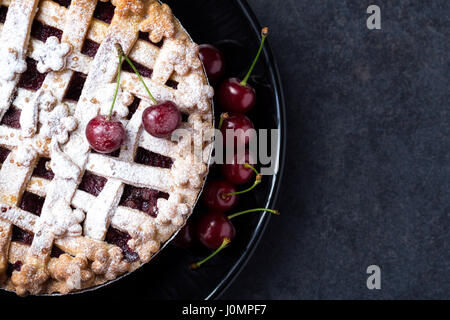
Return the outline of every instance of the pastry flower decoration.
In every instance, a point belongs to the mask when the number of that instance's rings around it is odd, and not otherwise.
[[[172,65],[175,72],[181,75],[186,75],[191,68],[195,70],[201,67],[201,63],[198,57],[199,51],[198,45],[193,43],[187,44],[185,40],[179,39],[167,41],[167,45],[169,49],[168,60],[171,65]]]
[[[205,164],[200,160],[196,160],[193,155],[188,155],[184,158],[177,159],[173,164],[171,172],[176,185],[179,186],[185,186],[189,184],[194,188],[200,188],[202,184],[203,180],[203,175],[207,172],[207,168]]]
[[[77,121],[74,117],[69,115],[69,111],[66,104],[58,104],[53,110],[49,111],[41,110],[39,114],[39,122],[41,123],[40,134],[45,137],[51,139],[55,138],[60,144],[64,144],[68,141],[69,133],[76,129],[77,125]]]
[[[89,269],[89,263],[88,259],[84,256],[79,256],[73,257],[67,254],[63,254],[57,259],[51,259],[48,265],[48,269],[52,277],[57,280],[66,282],[66,288],[63,288],[63,292],[68,292],[74,289],[81,289],[81,284],[92,279],[94,275]]]
[[[188,215],[191,211],[189,206],[181,201],[182,199],[181,194],[175,194],[170,196],[168,200],[161,198],[157,200],[158,214],[155,222],[164,224],[170,222],[175,226],[179,226],[183,225],[184,221],[184,217]]]
[[[184,39],[168,39],[164,44],[156,61],[153,72],[153,79],[159,82],[164,83],[168,80],[174,71],[178,74],[184,76],[191,70],[197,70],[201,68],[202,64],[198,56],[199,50],[198,46],[194,43],[190,43]]]
[[[67,58],[70,53],[72,49],[71,45],[64,42],[60,43],[58,38],[54,36],[50,36],[46,41],[44,45],[36,49],[37,61],[38,59],[37,70],[41,73],[45,73],[51,71],[60,71],[64,69],[67,62]]]
[[[95,259],[92,265],[92,269],[94,273],[100,275],[104,275],[106,279],[111,280],[115,279],[117,276],[122,274],[128,271],[129,267],[129,263],[123,260],[123,253],[121,249],[117,247],[112,247],[108,249],[99,249],[95,254]]]
[[[156,229],[154,224],[152,220],[147,220],[143,223],[139,223],[136,227],[131,226],[130,231],[131,239],[127,243],[131,250],[138,253],[141,261],[148,262],[152,256],[152,252],[153,253],[157,252],[160,248],[159,242],[155,240],[156,238]]]
[[[161,41],[164,37],[168,38],[172,38],[175,34],[175,27],[172,12],[170,8],[167,4],[159,4],[158,2],[154,2],[149,6],[146,19],[140,23],[140,31],[145,32],[149,32],[149,38],[153,43],[157,43]]]
[[[26,63],[23,58],[19,56],[18,52],[14,49],[10,48],[3,48],[0,52],[0,76],[3,80],[10,81],[14,80],[17,74],[20,74],[26,71],[27,67]]]
[[[198,73],[193,73],[188,76],[183,81],[178,84],[178,88],[177,90],[179,95],[177,96],[179,104],[187,107],[195,105],[202,111],[206,111],[210,107],[209,102],[212,98],[214,94],[214,91],[212,87],[204,83],[203,79]]]
[[[92,97],[89,98],[89,101],[99,107],[99,114],[104,115],[109,115],[111,107],[115,95],[116,98],[113,111],[111,115],[112,117],[115,116],[118,118],[123,119],[127,117],[129,112],[128,106],[133,102],[134,96],[128,92],[123,90],[119,85],[116,93],[116,84],[110,83],[102,86],[97,89]]]
[[[144,6],[142,2],[142,0],[111,0],[111,3],[116,7],[115,12],[118,16],[125,17],[132,15],[136,15],[140,16],[143,12]],[[110,0],[99,0],[103,2],[107,2]]]
[[[57,238],[61,238],[67,236],[71,237],[80,236],[82,233],[82,228],[80,223],[84,220],[85,216],[84,212],[78,209],[73,210],[68,203],[62,200],[55,202],[52,206],[52,212],[54,212],[50,218],[37,222],[40,223],[45,223],[48,227],[44,229],[53,233]]]

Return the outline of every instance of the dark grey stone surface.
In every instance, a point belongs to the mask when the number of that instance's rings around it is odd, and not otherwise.
[[[288,119],[288,144],[286,170],[279,205],[283,215],[273,218],[263,239],[253,258],[222,298],[229,299],[248,299],[446,298],[450,298],[450,140],[449,136],[450,60],[450,4],[449,0],[417,1],[278,0],[249,0],[261,23],[272,27],[270,42],[276,54],[285,87]],[[369,291],[366,287],[366,267],[373,263],[382,268],[382,290]],[[366,28],[366,8],[372,4],[380,5],[382,15],[382,30],[371,31]]]

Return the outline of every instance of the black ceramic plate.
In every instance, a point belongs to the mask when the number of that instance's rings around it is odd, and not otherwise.
[[[117,281],[96,290],[64,297],[30,297],[26,299],[76,299],[108,297],[115,298],[182,299],[214,299],[220,296],[246,263],[259,241],[270,218],[269,214],[251,214],[233,220],[237,230],[237,235],[231,246],[200,269],[192,272],[188,265],[207,255],[210,251],[199,248],[189,250],[176,248],[170,244],[149,263],[133,273]],[[167,0],[174,13],[197,43],[212,43],[224,50],[227,60],[227,76],[242,76],[247,70],[258,47],[261,27],[246,2],[237,0],[193,0],[187,1]],[[258,101],[256,107],[248,114],[257,128],[280,129],[281,134],[277,152],[272,158],[279,160],[279,169],[277,175],[264,177],[263,182],[255,191],[243,196],[236,210],[259,207],[273,207],[278,189],[283,165],[285,129],[284,103],[279,75],[269,45],[266,45],[261,59],[250,81],[257,91]],[[9,297],[15,299],[15,294],[1,291],[0,298]],[[208,179],[213,179],[218,174],[214,167]],[[197,208],[192,218],[196,217],[203,208]],[[216,115],[220,115],[220,109],[216,108]]]

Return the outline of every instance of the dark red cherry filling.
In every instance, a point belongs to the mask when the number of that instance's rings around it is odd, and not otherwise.
[[[4,23],[5,22],[8,9],[8,7],[4,6],[0,6],[0,23]]]
[[[45,199],[45,198],[39,196],[32,193],[26,192],[25,191],[19,204],[20,208],[31,213],[35,215],[40,216]]]
[[[128,106],[128,109],[129,111],[127,119],[130,120],[135,113],[139,106],[141,99],[135,97],[131,105]]]
[[[67,9],[70,6],[71,0],[52,0],[62,6],[66,7]]]
[[[35,215],[40,216],[45,199],[29,192],[25,192],[23,195],[19,205],[20,208],[31,213]],[[33,234],[26,231],[16,226],[13,226],[12,241],[20,242],[30,246],[34,238]]]
[[[115,7],[108,1],[104,2],[102,1],[98,1],[96,8],[93,14],[94,18],[98,19],[107,23],[111,23],[114,13]]]
[[[131,60],[133,64],[138,71],[141,75],[143,77],[151,78],[153,71],[153,70],[148,68],[143,65]],[[130,65],[128,63],[124,63],[123,66],[123,70],[134,74],[134,72]]]
[[[15,226],[13,226],[12,238],[10,239],[13,241],[22,243],[26,245],[31,245],[34,238],[33,234],[26,231]],[[53,245],[52,250],[50,256],[54,258],[57,258],[65,252],[61,250],[61,249]],[[21,263],[20,266],[18,270],[16,269],[14,270],[20,271]]]
[[[10,278],[14,271],[20,271],[23,264],[22,261],[18,260],[13,264],[9,263],[8,264],[7,274]]]
[[[70,81],[68,89],[66,93],[65,98],[71,100],[78,101],[85,83],[87,76],[87,75],[82,73],[76,72],[75,71]]]
[[[43,82],[44,82],[46,75],[46,73],[42,73],[44,74],[38,72],[36,67],[37,65],[37,61],[28,57],[26,59],[27,66],[27,70],[21,75],[18,85],[19,87],[31,90],[36,91],[41,87]]]
[[[155,167],[166,168],[170,169],[172,167],[173,161],[171,158],[155,153],[154,153],[143,148],[139,147],[135,158],[135,162],[141,164],[147,165]]]
[[[145,41],[150,42],[149,37],[148,38],[149,34],[145,32],[139,31],[138,37],[140,40],[144,40]]]
[[[12,236],[11,240],[15,242],[19,242],[27,245],[31,245],[34,237],[34,235],[16,226],[13,226]]]
[[[79,189],[83,191],[87,192],[95,196],[98,196],[103,189],[107,181],[107,179],[103,177],[98,176],[87,171],[86,171],[83,176],[82,180],[79,186]]]
[[[139,258],[138,254],[133,251],[128,245],[127,243],[131,238],[129,234],[118,230],[114,228],[110,227],[106,235],[105,241],[108,243],[113,244],[117,246],[122,249],[124,257],[124,259],[130,262],[133,262],[138,260]]]
[[[30,33],[32,37],[44,42],[49,38],[49,37],[54,36],[61,40],[63,32],[62,30],[43,24],[39,21],[38,20],[34,20]]]
[[[19,129],[21,128],[20,121],[21,110],[16,108],[12,106],[8,109],[3,118],[1,122],[1,124],[5,125],[12,128]]]
[[[180,84],[176,81],[172,80],[169,79],[165,84],[165,85],[174,89],[177,89],[178,88],[178,84]]]
[[[149,38],[149,33],[140,31],[139,34],[139,39],[142,40],[146,41],[151,43],[159,48],[161,48],[163,44],[163,40],[157,43],[152,42]]]
[[[10,152],[11,151],[5,148],[1,147],[0,148],[0,163],[3,163],[6,159],[8,156]]]
[[[13,226],[12,238],[10,239],[13,241],[22,243],[26,245],[31,245],[34,238],[33,234],[26,231],[15,226]],[[50,256],[54,258],[57,258],[65,252],[61,250],[61,249],[53,245],[52,250]]]
[[[54,245],[52,248],[51,255],[51,257],[57,258],[65,252],[63,251],[59,248]]]
[[[151,189],[145,188],[140,188],[129,185],[126,185],[120,202],[120,205],[126,206],[134,209],[142,211],[151,216],[156,218],[157,212],[157,200],[160,198],[168,199],[169,195],[166,193]]]
[[[82,48],[81,53],[93,58],[96,54],[100,45],[100,44],[88,39],[86,39]]]
[[[33,172],[33,176],[40,177],[45,179],[52,180],[54,177],[54,172],[53,174],[52,170],[48,169],[46,165],[50,160],[51,159],[43,157],[41,158],[40,158]]]

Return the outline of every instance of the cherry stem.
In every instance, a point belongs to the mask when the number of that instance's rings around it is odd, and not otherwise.
[[[123,51],[119,51],[119,63],[117,79],[117,83],[113,99],[112,103],[107,120],[110,121],[111,119],[114,107],[118,93],[118,91],[120,84],[121,73],[123,60],[123,54],[122,56]]]
[[[262,29],[261,34],[262,38],[259,49],[255,58],[250,68],[245,77],[240,83],[242,86],[246,86],[247,84],[247,82],[252,73],[255,66],[259,58],[263,48],[264,43],[267,37],[269,31],[270,30],[266,27]]]
[[[145,88],[149,96],[155,105],[157,102],[155,98],[153,96],[150,91],[139,72],[136,68],[132,62],[128,57],[123,51],[122,46],[121,48],[120,44],[116,44],[116,47],[119,53],[123,53],[122,54],[126,61],[130,66],[137,76]]]
[[[229,114],[225,112],[226,113],[222,113],[220,116],[219,124],[218,126],[218,130],[221,130],[223,123],[225,119],[228,119],[229,115]]]
[[[231,241],[229,238],[224,238],[222,243],[219,248],[218,248],[206,258],[196,263],[191,264],[190,267],[192,269],[198,269],[200,266],[208,261],[225,248]]]
[[[262,178],[262,174],[261,174],[251,165],[245,162],[244,167],[252,169],[255,172],[256,176],[254,184],[250,187],[244,190],[231,193],[222,194],[222,198],[225,199],[230,196],[235,195],[243,194],[249,192],[255,188],[255,187],[261,183]]]
[[[276,215],[280,215],[280,212],[277,210],[270,209],[266,208],[254,208],[256,209],[252,209],[243,211],[236,213],[233,214],[228,216],[228,219],[232,219],[239,216],[249,213],[253,212],[257,212],[266,211],[272,213]]]
[[[251,164],[247,163],[246,162],[243,166],[246,168],[248,168],[252,169],[255,173],[257,175],[259,175],[259,173]]]

